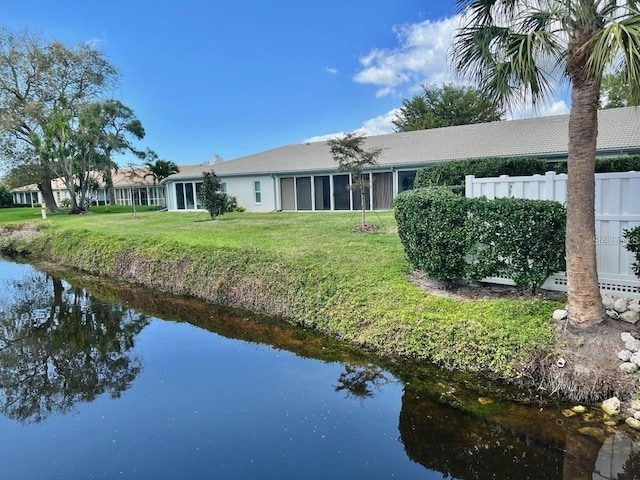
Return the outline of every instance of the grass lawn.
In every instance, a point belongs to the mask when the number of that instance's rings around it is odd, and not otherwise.
[[[189,261],[185,282],[192,282],[188,290],[167,287],[167,290],[207,297],[213,290],[224,292],[223,300],[249,295],[257,308],[268,312],[289,316],[292,320],[385,354],[424,359],[467,371],[489,371],[507,376],[516,374],[531,358],[535,350],[548,349],[552,345],[551,314],[558,304],[539,300],[500,300],[464,302],[433,296],[418,289],[407,279],[411,269],[406,260],[396,230],[396,224],[392,212],[369,213],[367,223],[381,226],[379,231],[370,234],[354,233],[349,229],[360,222],[358,213],[348,212],[271,213],[265,214],[237,213],[227,214],[212,222],[207,213],[175,213],[156,211],[141,211],[134,218],[129,207],[98,207],[83,215],[55,214],[42,221],[37,209],[0,209],[0,225],[34,221],[42,225],[42,230],[50,240],[47,252],[64,262],[65,252],[79,249],[87,251],[66,260],[70,265],[83,267],[87,261],[96,267],[86,269],[107,275],[110,268],[100,266],[132,250],[151,260],[146,263],[153,286],[163,285],[152,281],[157,263]]]

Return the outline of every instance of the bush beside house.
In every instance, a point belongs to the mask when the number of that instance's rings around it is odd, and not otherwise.
[[[487,277],[508,276],[519,286],[534,291],[553,273],[564,269],[565,209],[559,202],[507,198],[493,200],[473,199],[457,196],[446,187],[429,187],[404,192],[396,198],[394,204],[399,236],[409,260],[413,267],[449,284],[454,283],[462,279],[479,280]]]
[[[512,158],[496,157],[497,158],[476,159],[456,161],[436,164],[417,170],[413,188],[419,188],[437,185],[447,185],[456,193],[464,194],[465,175],[472,175],[479,177],[496,177],[502,175],[518,176],[523,175],[544,174],[547,169],[547,161],[539,158],[526,158],[516,157]]]
[[[622,155],[614,157],[605,157],[596,159],[595,173],[625,172],[632,171],[640,171],[640,155]],[[567,162],[563,161],[556,164],[555,169],[556,173],[567,173]]]

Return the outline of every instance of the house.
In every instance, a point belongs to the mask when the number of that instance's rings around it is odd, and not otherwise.
[[[108,187],[101,172],[92,172],[91,178],[95,185],[90,192],[90,204],[99,205],[113,204],[120,205],[138,205],[165,206],[165,187],[156,182],[148,167],[131,167],[111,171],[112,187]],[[36,184],[32,184],[10,190],[14,204],[32,206],[43,203],[43,198]],[[71,198],[62,178],[52,180],[52,188],[55,201],[58,206],[62,206]],[[179,166],[180,171],[187,172],[193,169],[202,172],[202,165]]]
[[[506,157],[537,157],[553,162],[567,158],[569,115],[560,115],[527,119],[503,121],[367,137],[364,148],[383,148],[377,166],[368,169],[365,173],[372,182],[367,192],[367,208],[377,210],[392,209],[392,200],[399,193],[412,187],[417,169],[436,163],[473,158]],[[214,162],[202,168],[213,170],[220,179],[225,192],[236,197],[238,204],[253,212],[264,212],[282,210],[300,211],[319,210],[360,210],[360,196],[348,188],[351,182],[350,174],[338,171],[326,142],[309,143],[285,146],[224,162]],[[640,153],[640,109],[633,107],[599,110],[598,156]],[[202,180],[201,170],[190,170],[173,175],[162,181],[166,188],[166,206],[171,211],[201,210],[197,196]]]

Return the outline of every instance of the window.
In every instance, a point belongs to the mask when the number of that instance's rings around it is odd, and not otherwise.
[[[254,181],[254,197],[255,203],[261,203],[261,182],[259,181]]]
[[[227,193],[227,186],[226,182],[222,182],[221,185],[221,190],[223,193]]]

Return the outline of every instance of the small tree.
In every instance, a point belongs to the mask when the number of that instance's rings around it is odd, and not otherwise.
[[[227,195],[222,190],[221,182],[213,171],[203,171],[203,182],[200,190],[198,193],[198,198],[204,207],[209,212],[212,221],[217,216],[224,214],[227,210]]]
[[[362,217],[361,226],[366,227],[365,215],[366,209],[366,188],[370,186],[370,182],[363,176],[364,167],[377,165],[377,160],[382,153],[382,148],[375,148],[366,150],[362,147],[366,137],[353,133],[346,133],[343,138],[329,140],[327,143],[334,159],[339,165],[338,170],[344,172],[351,172],[352,180],[349,188],[353,190],[359,190],[362,210]]]

